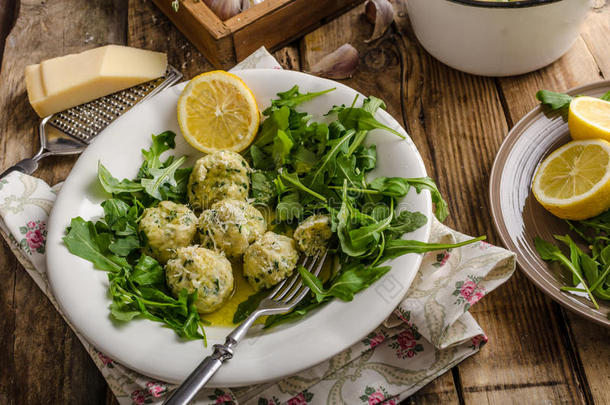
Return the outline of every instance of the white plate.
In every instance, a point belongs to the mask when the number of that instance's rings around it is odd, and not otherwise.
[[[204,348],[201,341],[183,341],[171,330],[149,320],[136,320],[120,325],[109,318],[108,280],[105,272],[94,269],[91,263],[69,253],[61,239],[72,217],[80,216],[86,219],[99,218],[103,212],[99,204],[108,197],[97,183],[97,165],[100,160],[117,178],[134,178],[141,163],[140,150],[150,148],[151,135],[167,130],[180,133],[176,118],[176,103],[184,83],[167,90],[134,109],[111,125],[92,143],[80,157],[59,193],[49,220],[47,251],[48,275],[54,295],[62,310],[74,327],[98,349],[123,365],[154,378],[174,383],[182,381],[210,351],[213,344],[222,343],[230,328],[207,327],[208,347]],[[252,330],[236,350],[234,358],[225,364],[211,381],[210,386],[240,386],[281,378],[317,364],[344,350],[374,329],[390,314],[407,291],[421,262],[421,255],[409,254],[391,261],[392,270],[376,283],[356,296],[352,302],[334,301],[299,322],[280,326],[267,331]],[[278,93],[299,84],[301,92],[318,91],[333,87],[337,89],[299,107],[320,120],[333,105],[350,104],[358,93],[342,84],[297,72],[259,69],[236,72],[253,91],[262,111]],[[426,176],[424,164],[411,139],[403,140],[388,132],[375,130],[370,133],[368,141],[377,144],[378,164],[375,175],[417,177]],[[432,203],[428,191],[418,194],[412,189],[401,204],[408,209],[420,211],[429,218],[427,225],[408,235],[409,239],[428,241]],[[191,148],[178,134],[176,149],[171,153],[189,155],[192,161],[202,154]],[[407,135],[390,115],[382,111],[376,115],[379,121]]]

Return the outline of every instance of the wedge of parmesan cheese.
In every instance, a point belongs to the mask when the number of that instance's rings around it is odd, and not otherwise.
[[[109,45],[78,53],[46,60],[39,64],[26,66],[25,73],[26,85],[29,101],[34,109],[41,118],[95,99],[160,77],[164,75],[167,67],[167,56],[163,53],[116,45]]]

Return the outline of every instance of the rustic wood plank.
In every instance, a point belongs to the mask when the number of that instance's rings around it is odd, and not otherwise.
[[[610,355],[610,348],[608,344],[610,341],[610,329],[593,323],[571,313],[566,313],[569,326],[569,333],[574,339],[569,343],[573,345],[578,355],[579,367],[581,367],[586,377],[586,383],[587,393],[595,405],[606,405],[610,404],[610,393],[607,388],[610,387],[610,374],[608,370]]]
[[[610,32],[610,3],[606,0],[596,0],[593,11],[588,18],[583,28],[582,37],[588,49],[591,53],[604,77],[607,79],[610,77],[610,40],[607,39]]]
[[[431,173],[436,177],[443,192],[448,197],[452,215],[448,223],[463,232],[471,234],[487,234],[493,244],[499,242],[490,221],[487,194],[490,169],[496,152],[508,129],[508,124],[494,80],[460,73],[449,68],[434,60],[418,44],[410,27],[403,2],[398,2],[398,20],[407,74],[403,89],[404,111],[411,135],[422,152]],[[545,298],[520,274],[516,274],[507,284],[501,287],[471,310],[489,337],[490,343],[479,353],[458,366],[465,403],[506,403],[507,397],[517,403],[536,403],[545,400],[552,402],[583,403],[578,377],[572,369],[568,351],[563,347],[560,333],[561,319],[551,303]]]
[[[0,402],[12,404],[65,403],[104,403],[106,384],[80,342],[3,243],[0,259],[0,277],[8,281],[2,284],[0,315],[2,326],[0,330],[0,362],[5,372],[0,373]],[[46,2],[42,0],[21,1],[18,19],[6,42],[0,75],[3,90],[0,94],[0,165],[5,168],[23,158],[33,155],[38,145],[31,130],[37,125],[38,118],[27,102],[23,77],[25,64],[38,62],[42,59],[79,51],[102,44],[124,42],[126,8],[120,0],[106,0],[93,3],[83,0]],[[64,179],[73,162],[71,158],[44,159],[37,175],[52,183]]]
[[[340,81],[367,95],[374,95],[384,100],[390,113],[404,126],[408,127],[403,119],[402,108],[403,100],[397,84],[401,82],[401,70],[400,55],[395,46],[393,40],[392,32],[387,33],[385,37],[378,41],[368,44],[363,41],[371,35],[372,27],[363,17],[364,6],[359,6],[307,35],[300,41],[302,69],[306,71],[321,58],[346,42],[350,42],[360,52],[360,63],[358,69],[352,78]],[[450,371],[428,385],[403,403],[420,405],[429,404],[459,404],[456,387]],[[430,167],[429,158],[426,165]]]
[[[128,20],[127,43],[130,46],[145,48],[167,53],[169,62],[184,74],[185,79],[189,79],[199,73],[213,69],[213,65],[181,34],[166,16],[149,0],[130,0],[128,10]]]
[[[1,65],[4,46],[5,40],[11,29],[15,18],[16,4],[16,0],[1,0],[0,3],[0,63]]]
[[[0,276],[4,282],[0,291],[0,364],[2,364],[3,371],[0,375],[0,403],[6,404],[10,404],[14,403],[16,397],[17,379],[15,373],[16,368],[14,352],[16,315],[15,310],[15,297],[16,271],[23,271],[20,267],[14,255],[5,243],[2,243],[2,247],[0,250]]]
[[[289,45],[273,53],[273,55],[279,63],[284,69],[297,71],[300,70],[300,58],[298,46],[293,44],[294,45]]]
[[[451,372],[447,372],[431,382],[416,393],[402,402],[401,405],[436,405],[440,404],[447,405],[456,405],[460,404],[458,392]]]

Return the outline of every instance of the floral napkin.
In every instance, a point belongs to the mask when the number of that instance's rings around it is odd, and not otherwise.
[[[487,337],[467,310],[489,292],[507,280],[515,270],[515,254],[482,241],[457,249],[427,253],[409,291],[391,317],[359,342],[327,361],[293,376],[271,383],[239,388],[207,389],[201,392],[193,402],[198,405],[213,404],[295,405],[300,404],[396,404],[477,351],[487,342]],[[48,284],[44,257],[47,219],[60,185],[50,187],[40,179],[14,171],[0,182],[0,231],[26,270],[59,311]],[[78,336],[121,404],[160,404],[174,386],[161,381],[156,381],[130,370],[104,355]],[[281,68],[277,61],[262,47],[234,68]],[[433,220],[430,242],[452,243],[470,238]],[[390,276],[375,285],[381,299],[387,299],[400,290]]]

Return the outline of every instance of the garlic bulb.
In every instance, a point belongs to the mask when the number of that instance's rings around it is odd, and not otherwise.
[[[310,73],[315,75],[333,79],[342,79],[351,77],[357,67],[359,60],[359,53],[351,44],[346,43],[331,53],[325,56],[311,67]]]

